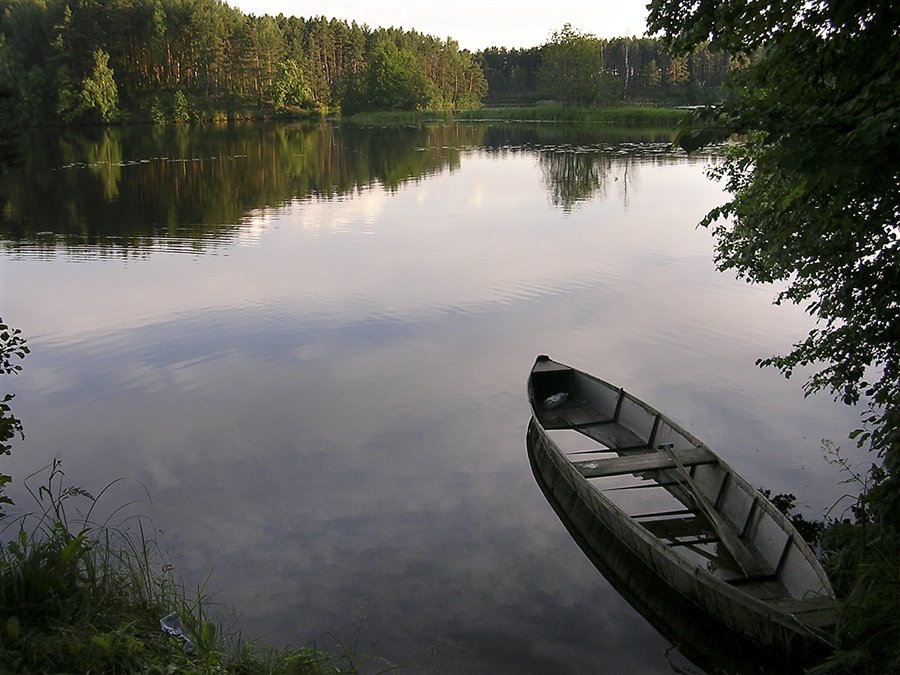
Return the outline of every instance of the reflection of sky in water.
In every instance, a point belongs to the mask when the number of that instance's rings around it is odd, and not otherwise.
[[[627,387],[707,441],[754,484],[796,493],[809,514],[818,515],[844,492],[837,471],[820,457],[821,437],[841,443],[855,423],[854,414],[822,397],[803,399],[799,385],[753,363],[803,337],[811,322],[796,308],[770,307],[771,289],[747,286],[713,270],[710,235],[694,225],[722,196],[705,180],[702,163],[628,163],[613,161],[600,197],[564,212],[549,202],[536,153],[490,154],[467,151],[459,169],[407,184],[390,193],[375,187],[335,201],[306,199],[248,215],[235,242],[209,255],[154,254],[143,258],[96,258],[72,265],[63,253],[50,260],[2,257],[3,316],[27,335],[33,352],[12,388],[28,436],[4,465],[18,478],[60,455],[71,480],[94,488],[123,475],[140,480],[154,500],[146,507],[191,582],[200,581],[212,567],[216,599],[239,610],[244,637],[301,644],[331,631],[350,641],[362,620],[361,645],[417,670],[591,672],[601,650],[607,671],[669,671],[665,643],[610,589],[567,535],[535,484],[525,454],[525,379],[535,354],[544,352]],[[142,495],[133,483],[122,483],[111,498]]]

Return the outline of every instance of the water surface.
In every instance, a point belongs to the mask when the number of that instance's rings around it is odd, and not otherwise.
[[[251,125],[192,129],[105,129],[33,138],[26,162],[0,186],[0,309],[5,320],[22,330],[32,349],[22,373],[8,384],[27,435],[3,466],[18,479],[61,456],[69,480],[93,489],[125,476],[106,499],[140,501],[189,586],[204,581],[224,608],[234,608],[242,635],[275,644],[340,641],[416,672],[667,672],[685,659],[614,591],[571,539],[536,486],[525,452],[526,377],[536,354],[545,353],[627,388],[704,440],[753,484],[795,493],[805,514],[818,517],[847,491],[836,468],[822,459],[821,438],[843,445],[857,415],[826,397],[802,397],[800,374],[790,381],[753,363],[802,339],[813,324],[797,307],[772,307],[773,288],[750,286],[714,269],[711,235],[695,225],[724,195],[703,175],[711,157],[688,158],[669,149],[666,136],[565,127],[457,125],[391,129],[345,129],[331,126]]]

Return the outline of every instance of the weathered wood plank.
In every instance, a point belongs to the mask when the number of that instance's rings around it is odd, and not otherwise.
[[[662,539],[672,540],[686,538],[708,538],[715,535],[714,530],[706,518],[701,516],[691,516],[687,517],[668,518],[649,520],[640,520],[640,524],[653,534]]]
[[[671,579],[674,588],[689,588],[703,608],[732,629],[764,647],[783,647],[794,655],[830,644],[835,612],[827,603],[834,596],[823,572],[801,540],[775,514],[771,506],[711,451],[699,466],[678,449],[698,445],[691,434],[655,410],[608,383],[540,356],[528,385],[536,433],[529,426],[529,454],[559,504],[569,504],[574,495],[588,528],[605,529],[602,533],[629,547],[640,539],[640,556]],[[583,447],[571,442],[572,433],[562,434],[569,451],[557,447],[554,436],[540,430],[541,423],[546,428],[566,428],[578,432],[585,440]],[[542,404],[548,396],[567,391],[571,398],[557,410]],[[577,479],[619,475],[619,479],[591,483],[591,487]],[[766,561],[755,546],[764,540],[772,549]],[[634,499],[620,490],[644,490],[648,499]],[[548,478],[542,474],[560,469],[563,461],[573,462],[560,474]],[[791,594],[814,596],[811,602],[791,598]],[[632,515],[625,522],[619,519],[625,506]],[[778,529],[785,530],[785,539],[777,535]],[[658,496],[653,489],[670,493]],[[589,450],[592,440],[598,447]],[[816,598],[826,596],[824,604]]]
[[[830,627],[837,623],[837,612],[833,599],[817,597],[807,599],[791,599],[778,600],[770,602],[772,606],[780,610],[785,611],[793,615],[805,625],[820,628]]]
[[[747,576],[754,576],[772,572],[770,568],[757,553],[747,548],[737,533],[720,515],[706,496],[696,484],[675,450],[666,447],[665,454],[671,458],[678,468],[680,473],[696,504],[701,508],[715,528],[720,539],[743,573]],[[678,480],[678,475],[674,476]]]
[[[542,426],[546,429],[572,429],[607,423],[611,421],[610,415],[595,410],[578,402],[573,402],[552,410],[540,410],[540,419]]]
[[[800,599],[792,598],[788,598],[771,601],[770,604],[793,614],[799,614],[835,608],[835,603],[833,598],[814,596],[813,597]]]
[[[596,478],[663,469],[672,469],[677,467],[676,462],[666,454],[655,451],[606,459],[573,462],[573,466],[586,478]],[[709,451],[703,448],[693,448],[674,451],[684,465],[710,463],[717,461],[715,456]]]
[[[578,431],[588,437],[608,447],[615,449],[629,449],[647,446],[647,440],[642,438],[627,428],[620,424],[612,422],[599,422],[593,425],[582,425],[578,427]]]
[[[743,592],[756,598],[767,602],[785,598],[787,595],[787,591],[783,584],[773,579],[757,580],[749,580],[745,577],[739,577],[725,580],[730,584],[740,588]]]

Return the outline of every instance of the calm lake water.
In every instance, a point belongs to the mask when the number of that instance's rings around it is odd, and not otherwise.
[[[534,481],[526,454],[526,378],[536,354],[545,353],[629,389],[702,438],[753,484],[796,494],[803,513],[817,517],[849,490],[837,468],[823,459],[821,439],[831,439],[855,457],[847,435],[857,424],[857,413],[824,397],[802,397],[802,372],[790,380],[754,366],[755,359],[785,350],[813,326],[799,308],[772,306],[773,288],[748,285],[714,269],[711,234],[695,225],[724,195],[704,174],[713,157],[689,158],[668,149],[669,136],[575,127],[466,124],[394,129],[346,129],[334,126],[258,125],[172,129],[100,129],[29,138],[28,157],[0,184],[0,315],[24,333],[32,350],[21,374],[4,382],[27,434],[2,466],[16,478],[12,495],[27,509],[20,479],[60,457],[69,481],[94,490],[123,477],[104,498],[109,508],[137,499],[131,511],[147,515],[189,589],[204,581],[227,626],[271,644],[342,643],[374,657],[362,664],[372,672],[394,663],[411,672],[669,672],[686,659],[614,591],[567,533]]]

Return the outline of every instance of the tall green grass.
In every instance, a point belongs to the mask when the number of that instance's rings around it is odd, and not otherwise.
[[[462,121],[549,122],[586,123],[629,126],[634,127],[674,128],[688,112],[682,109],[641,106],[616,106],[604,108],[582,107],[571,107],[559,105],[540,105],[534,106],[468,110],[452,112],[446,111],[361,112],[341,119],[345,122],[360,126],[412,125],[421,123]]]
[[[334,656],[312,646],[299,649],[275,649],[244,643],[227,634],[207,616],[208,599],[202,587],[190,595],[175,578],[144,518],[129,518],[117,526],[110,524],[116,513],[101,523],[92,522],[98,500],[110,486],[95,497],[79,487],[67,486],[59,462],[24,481],[38,508],[33,514],[0,520],[4,544],[0,550],[0,672],[5,673],[336,673],[356,673],[352,657],[345,653]],[[192,649],[186,650],[184,640],[161,631],[160,619],[174,612],[180,617]],[[30,484],[35,478],[42,481],[36,488]]]
[[[894,527],[873,523],[836,522],[825,530],[823,540],[826,547],[834,551],[827,570],[839,599],[838,648],[830,658],[811,672],[815,675],[835,675],[849,673],[900,673],[900,536]]]
[[[855,485],[860,491],[848,510],[852,518],[847,518],[847,511],[825,525],[821,539],[825,551],[829,552],[826,569],[838,599],[839,621],[836,634],[838,647],[829,659],[809,673],[816,675],[842,675],[846,673],[900,673],[900,530],[897,523],[885,517],[882,512],[884,493],[875,490],[887,478],[883,467],[876,464],[854,466],[834,444],[823,440],[823,449],[829,462],[838,466],[848,478],[841,482]]]
[[[498,121],[551,122],[570,122],[627,125],[627,126],[674,127],[686,115],[686,111],[681,109],[644,106],[576,107],[557,105],[538,105],[527,107],[502,108],[462,111],[456,113],[457,119],[471,121],[481,120]]]

